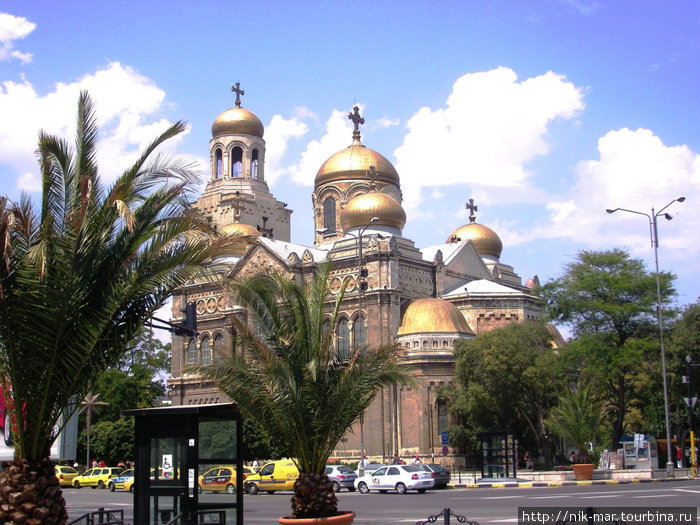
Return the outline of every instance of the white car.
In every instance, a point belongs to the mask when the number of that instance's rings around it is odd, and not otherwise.
[[[434,481],[432,477],[432,473],[424,469],[419,465],[392,465],[379,468],[370,474],[357,478],[354,483],[356,488],[362,493],[366,494],[373,490],[377,490],[383,493],[389,490],[395,490],[400,494],[404,494],[409,490],[416,490],[420,493],[424,493],[429,488],[434,487]]]

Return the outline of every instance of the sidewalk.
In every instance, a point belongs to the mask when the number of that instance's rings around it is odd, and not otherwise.
[[[592,480],[578,481],[574,479],[573,471],[519,471],[519,478],[476,478],[472,475],[462,476],[461,481],[458,476],[453,476],[448,487],[459,488],[527,488],[573,486],[626,484],[639,483],[666,482],[694,479],[689,475],[688,469],[676,469],[674,477],[666,477],[666,470],[612,470],[598,469],[594,472]]]

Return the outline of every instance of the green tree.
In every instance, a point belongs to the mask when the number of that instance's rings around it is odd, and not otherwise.
[[[641,260],[632,258],[623,250],[616,249],[608,251],[580,251],[574,262],[567,264],[563,276],[546,284],[541,290],[550,319],[570,326],[576,339],[566,347],[565,358],[578,366],[583,377],[600,389],[609,415],[612,419],[611,448],[616,449],[629,421],[630,409],[636,403],[632,396],[635,384],[639,384],[640,375],[649,373],[655,369],[652,363],[658,361],[657,322],[655,311],[657,292],[655,275],[646,271]],[[662,273],[660,277],[662,297],[665,302],[675,294],[672,274]]]
[[[467,454],[475,456],[478,451],[479,442],[475,435],[479,432],[506,428],[516,433],[522,446],[542,453],[547,464],[552,464],[552,444],[543,421],[556,400],[565,378],[558,357],[552,346],[552,337],[544,324],[535,322],[511,324],[492,331],[481,333],[475,338],[460,340],[455,346],[456,382],[443,390],[441,395],[446,398],[451,412],[460,425],[450,430],[452,436],[465,447]]]
[[[398,383],[413,385],[412,377],[406,367],[399,362],[398,348],[393,345],[374,349],[354,348],[347,355],[338,356],[334,350],[332,333],[324,330],[324,307],[329,299],[328,280],[331,264],[325,263],[318,267],[310,282],[290,280],[284,275],[262,273],[231,285],[240,302],[259,321],[264,338],[258,338],[247,325],[237,322],[237,328],[243,355],[235,355],[225,362],[197,368],[197,372],[206,379],[215,381],[220,389],[239,405],[248,417],[255,417],[270,435],[279,435],[295,459],[300,475],[294,486],[292,509],[294,517],[325,517],[337,513],[337,500],[325,471],[326,462],[342,436],[372,402],[380,388]],[[344,292],[342,288],[331,305],[330,327],[335,325]]]
[[[90,444],[92,458],[105,461],[106,465],[116,465],[121,461],[134,460],[134,422],[132,417],[127,418],[122,418],[116,421],[101,421],[91,426]],[[83,444],[86,438],[84,429],[80,434],[79,438]]]
[[[15,458],[0,476],[0,518],[4,521],[23,521],[29,517],[50,525],[66,519],[65,503],[48,459],[50,448],[61,427],[62,412],[77,409],[71,400],[82,399],[105,369],[115,365],[144,323],[177,287],[203,274],[202,263],[217,252],[219,241],[211,242],[208,223],[188,205],[187,198],[196,177],[189,164],[152,154],[161,143],[185,130],[183,122],[175,123],[150,144],[132,166],[106,188],[99,176],[95,156],[98,135],[93,104],[87,93],[80,94],[74,149],[66,141],[40,132],[38,154],[42,183],[42,201],[36,211],[27,195],[15,204],[0,198],[0,377],[14,423]]]

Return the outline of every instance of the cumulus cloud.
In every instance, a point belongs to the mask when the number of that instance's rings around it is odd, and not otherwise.
[[[289,173],[289,168],[282,166],[282,159],[288,148],[288,144],[291,139],[302,137],[308,132],[308,126],[296,117],[289,119],[285,119],[280,115],[274,115],[270,123],[265,129],[266,150],[265,163],[265,178],[269,185],[274,185],[275,181],[281,176]],[[308,112],[303,114],[308,116]]]
[[[168,120],[155,117],[164,107],[165,92],[156,86],[154,82],[127,66],[114,62],[71,83],[58,83],[50,93],[43,95],[37,93],[31,83],[24,79],[20,82],[4,81],[0,87],[0,113],[3,117],[0,121],[0,163],[11,166],[17,173],[17,187],[29,191],[36,191],[38,187],[38,171],[34,154],[39,129],[70,139],[73,135],[78,97],[81,90],[87,90],[93,99],[100,131],[98,147],[98,160],[104,181],[110,182],[131,163],[145,146],[171,124]],[[172,153],[181,136],[163,145],[162,152]]]
[[[15,59],[27,64],[32,58],[32,53],[24,53],[14,49],[14,41],[23,39],[31,33],[36,28],[36,24],[22,17],[18,17],[5,13],[0,13],[0,61],[7,61]]]
[[[490,71],[463,75],[457,80],[444,108],[433,109],[426,107],[419,109],[407,122],[408,131],[401,145],[395,151],[397,169],[401,177],[404,194],[404,206],[407,210],[416,209],[422,200],[423,186],[471,185],[471,187],[512,188],[524,189],[529,175],[525,165],[535,157],[546,154],[549,148],[546,139],[549,124],[555,120],[574,118],[583,108],[583,90],[567,81],[564,76],[551,72],[519,82],[513,70],[502,67]]]
[[[400,121],[398,118],[390,118],[385,116],[381,118],[375,123],[377,127],[381,128],[385,128],[394,127],[399,125]]]
[[[605,209],[624,208],[649,214],[653,205],[656,212],[677,197],[684,196],[689,200],[684,204],[674,203],[667,211],[679,219],[669,223],[660,217],[659,227],[661,244],[674,249],[677,257],[689,256],[700,252],[700,237],[695,226],[700,220],[700,212],[695,204],[700,200],[700,155],[685,145],[667,146],[649,129],[632,130],[624,128],[609,132],[598,141],[599,159],[580,162],[576,169],[577,180],[570,195],[558,200],[554,200],[547,206],[551,219],[528,235],[519,236],[521,241],[540,237],[557,237],[568,238],[594,248],[623,246],[638,254],[648,253],[650,242],[647,217],[619,211],[612,215],[605,213]]]

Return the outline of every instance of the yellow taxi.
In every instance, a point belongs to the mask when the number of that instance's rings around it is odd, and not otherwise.
[[[263,490],[270,494],[280,490],[293,490],[293,486],[299,475],[299,472],[294,462],[290,459],[285,459],[266,463],[257,474],[252,474],[247,477],[244,484],[244,488],[249,494],[254,495]]]
[[[74,468],[69,466],[61,466],[57,465],[55,468],[55,475],[58,480],[61,487],[72,487],[74,478],[79,475],[78,471]]]
[[[220,492],[225,491],[230,494],[235,493],[236,487],[236,468],[232,465],[221,465],[209,469],[199,476],[198,483],[198,489],[200,494],[204,491]],[[254,472],[250,467],[243,467],[242,476],[244,480]]]
[[[134,486],[135,478],[136,477],[132,476],[127,478],[126,478],[123,483],[123,489],[126,491],[134,493]]]
[[[73,478],[73,487],[78,488],[85,486],[89,486],[93,488],[98,488],[102,489],[106,488],[111,479],[119,477],[122,472],[122,469],[118,467],[96,467],[87,470],[82,474]]]

